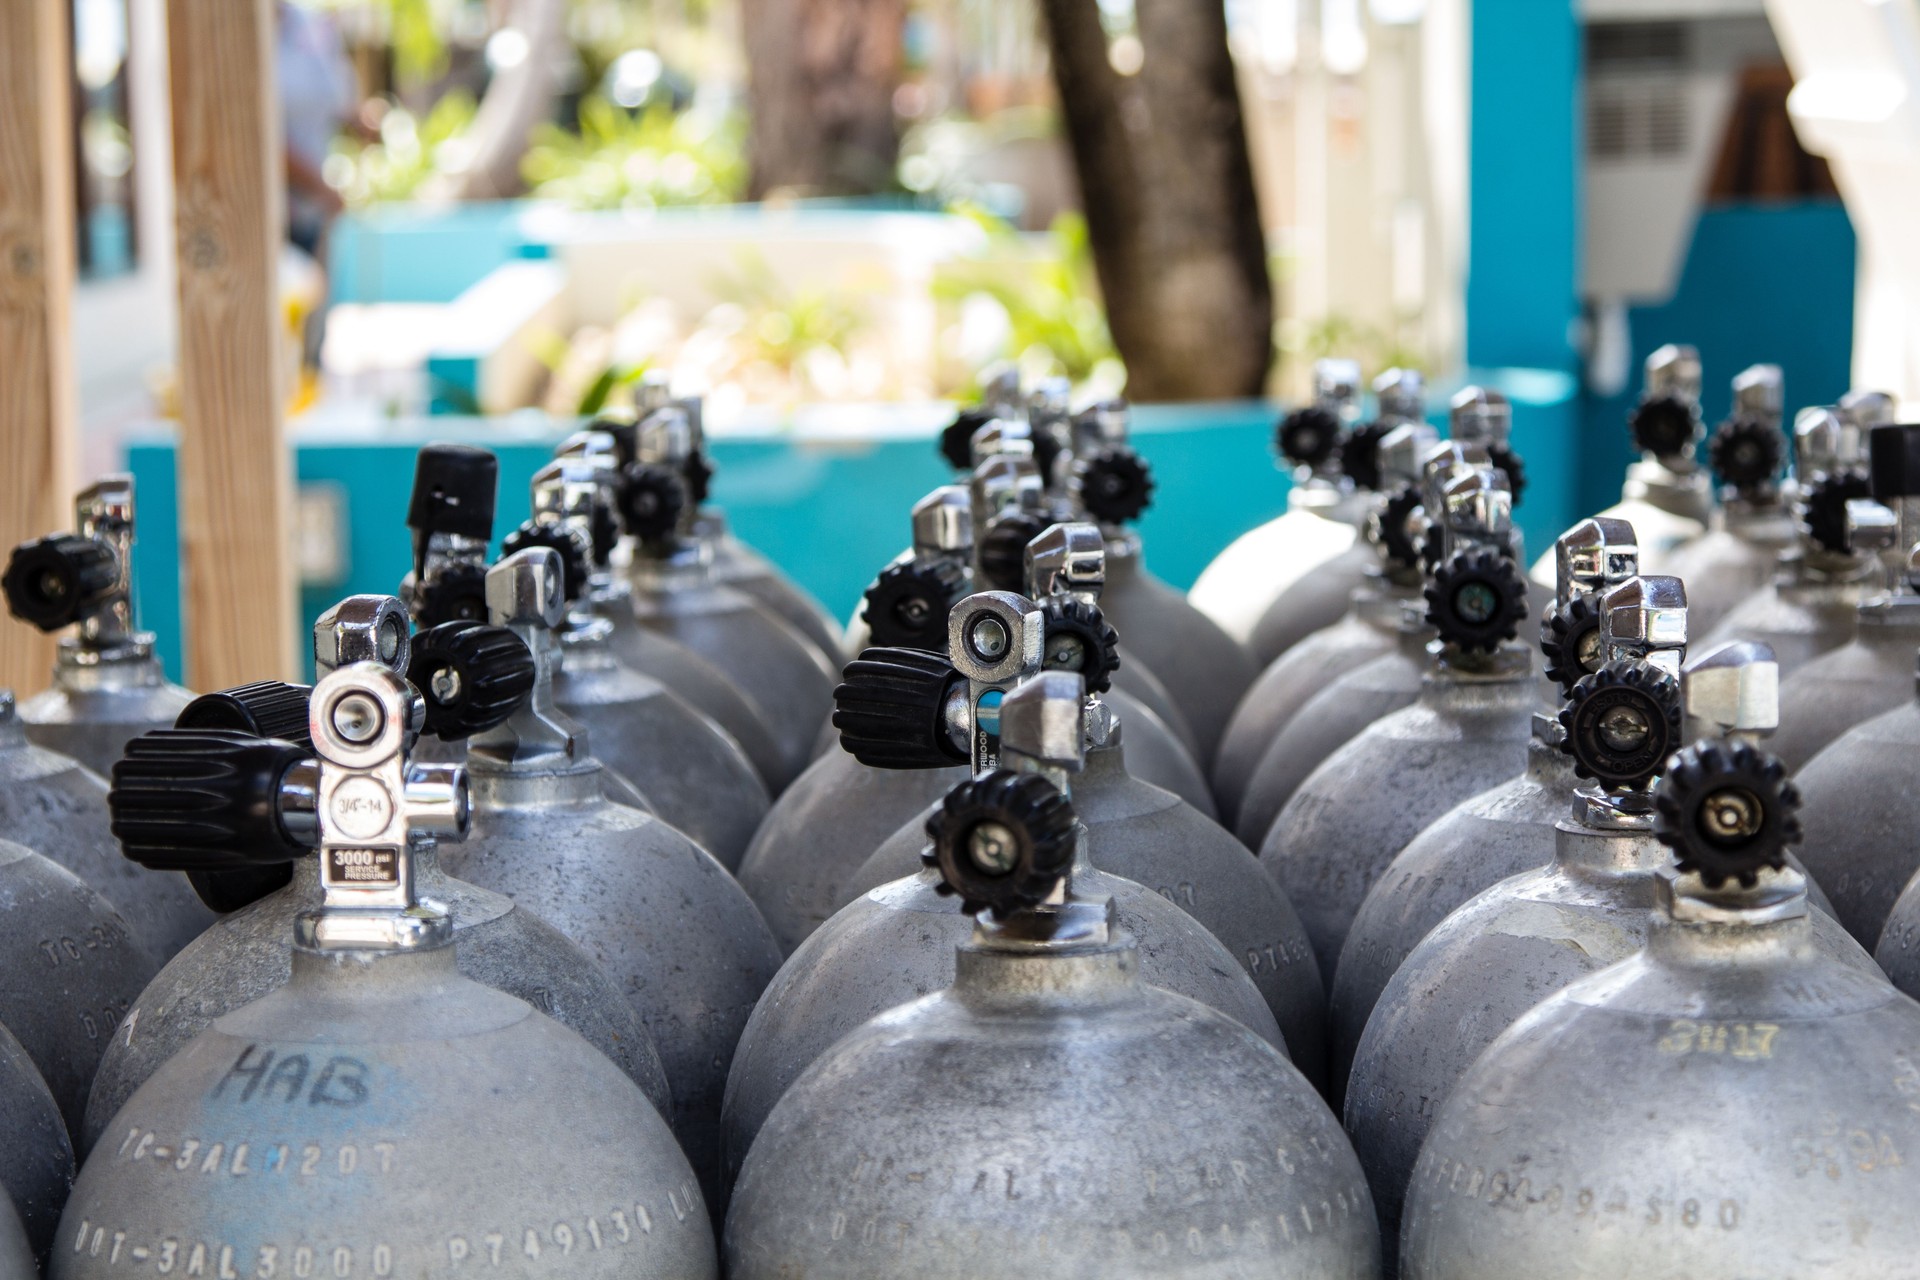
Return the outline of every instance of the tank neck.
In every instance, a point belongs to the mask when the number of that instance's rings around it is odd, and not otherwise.
[[[1629,466],[1622,491],[1624,502],[1640,502],[1671,515],[1694,520],[1704,525],[1711,518],[1713,507],[1710,484],[1705,473],[1698,470],[1678,474],[1656,459],[1647,456]]]
[[[1669,864],[1655,872],[1655,904],[1647,944],[1649,954],[1665,964],[1690,968],[1753,968],[1804,963],[1815,954],[1804,876],[1794,868],[1762,872],[1755,886],[1746,889],[1731,881],[1718,890],[1708,889],[1698,876],[1679,872]]]
[[[63,639],[58,646],[53,673],[53,686],[67,693],[106,693],[150,689],[166,684],[164,672],[152,652],[153,636],[149,633],[137,633],[110,648],[91,648],[72,638]]]
[[[1418,598],[1419,586],[1399,584],[1383,573],[1375,577],[1370,577],[1354,589],[1351,598],[1352,611],[1361,620],[1382,630],[1391,631],[1398,629],[1405,603]]]
[[[1624,878],[1645,879],[1671,861],[1671,852],[1654,837],[1652,804],[1643,792],[1612,798],[1612,803],[1596,802],[1592,792],[1576,792],[1572,816],[1556,823],[1556,865],[1579,878],[1593,880]]]
[[[1126,529],[1109,530],[1104,540],[1106,585],[1109,589],[1118,583],[1136,577],[1142,566],[1143,556],[1142,543],[1137,533]]]
[[[489,810],[563,808],[578,807],[602,799],[602,765],[591,757],[560,769],[535,769],[469,755],[467,767],[472,803],[477,816]]]
[[[16,701],[11,691],[0,690],[0,754],[24,749],[28,746],[23,723],[19,717]]]
[[[1090,747],[1086,752],[1084,765],[1080,773],[1072,779],[1072,790],[1077,793],[1094,786],[1130,776],[1126,767],[1123,742],[1116,736],[1099,745]]]
[[[1425,647],[1431,663],[1423,681],[1423,698],[1431,691],[1438,692],[1452,687],[1532,684],[1532,650],[1516,643],[1503,644],[1490,653],[1468,653],[1435,639]]]
[[[1562,730],[1556,721],[1543,713],[1535,713],[1532,730],[1527,746],[1526,774],[1531,780],[1549,787],[1565,789],[1570,796],[1577,782],[1572,759],[1559,746]]]
[[[394,950],[318,949],[296,944],[292,950],[293,982],[313,994],[363,1000],[385,997],[414,998],[458,980],[453,943],[447,942],[436,945]]]
[[[610,619],[595,613],[586,619],[585,625],[571,626],[559,636],[565,658],[556,676],[563,677],[581,672],[606,670],[617,665],[611,642],[614,628]]]
[[[629,579],[632,592],[637,595],[653,595],[713,585],[713,554],[711,542],[688,538],[669,550],[658,553],[636,552],[630,560]]]
[[[1881,592],[1862,599],[1856,611],[1859,641],[1866,644],[1891,644],[1912,647],[1920,635],[1920,594]]]
[[[968,1004],[1002,1009],[1026,1007],[1035,1008],[1061,1005],[1085,1006],[1114,1003],[1139,998],[1140,988],[1138,948],[1131,938],[1115,933],[1105,943],[1047,953],[984,946],[977,940],[957,949],[954,995]]]

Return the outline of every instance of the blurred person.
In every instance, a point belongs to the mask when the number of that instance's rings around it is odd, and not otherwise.
[[[358,83],[341,36],[329,17],[290,0],[277,0],[276,70],[283,117],[287,182],[287,211],[290,242],[321,261],[327,227],[344,208],[340,195],[324,180],[323,167],[337,132],[355,121]]]

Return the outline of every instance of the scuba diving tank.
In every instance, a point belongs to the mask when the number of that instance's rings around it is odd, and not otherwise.
[[[917,863],[905,877],[868,892],[841,910],[796,951],[766,991],[740,1040],[728,1085],[724,1123],[728,1168],[736,1174],[767,1115],[801,1072],[841,1038],[875,1015],[952,983],[954,948],[968,936],[968,922],[937,873]],[[953,705],[967,708],[954,725],[984,764],[978,773],[1048,774],[1061,784],[1083,766],[1089,730],[1108,733],[1113,726],[1084,718],[1084,679],[1077,673],[1040,671],[1038,610],[1017,596],[990,594],[972,597],[955,616],[977,633],[1000,629],[1009,648],[998,663],[972,657],[962,664],[974,677],[1018,671],[1026,675],[1011,692],[1001,692],[1002,680],[978,680],[955,673],[950,682]],[[1088,846],[1073,849],[1075,883],[1112,900],[1121,923],[1140,943],[1142,980],[1199,1001],[1238,1021],[1285,1053],[1287,1045],[1261,994],[1220,941],[1166,898],[1141,884],[1095,868]],[[996,723],[996,737],[984,730],[982,714]]]
[[[558,558],[546,548],[531,548],[504,559],[487,572],[485,586],[492,623],[510,629],[532,653],[535,670],[532,691],[504,722],[469,739],[466,771],[474,802],[467,841],[442,855],[448,873],[514,899],[578,943],[626,994],[655,1040],[673,1092],[673,1129],[710,1193],[717,1184],[719,1106],[733,1046],[762,989],[778,967],[781,954],[751,901],[723,867],[680,832],[648,814],[609,800],[585,731],[553,706],[551,687],[565,607]],[[410,674],[429,703],[457,703],[464,683],[452,675],[454,663],[424,653],[417,643]]]
[[[284,986],[291,979],[293,922],[323,902],[323,871],[314,849],[309,690],[264,681],[200,699],[183,711],[179,728],[137,738],[116,770],[111,805],[126,855],[151,865],[187,868],[218,884],[269,871],[279,871],[283,886],[231,911],[172,961],[141,991],[94,1074],[81,1146],[90,1151],[134,1090],[217,1018]],[[450,912],[458,940],[457,967],[465,977],[524,1000],[599,1048],[669,1116],[672,1096],[657,1051],[625,994],[575,944],[512,900],[445,874],[435,842],[420,834],[410,855],[418,894]],[[462,729],[486,727],[507,716],[532,685],[532,666],[524,644],[497,628],[466,622],[433,638],[440,650],[455,655],[469,695],[456,707],[426,703],[425,732],[449,729],[446,718],[458,715]],[[327,610],[315,628],[315,667],[322,675],[354,662],[376,662],[399,674],[412,664],[405,609],[392,597],[355,596]],[[235,733],[291,746],[270,759],[281,778],[271,804],[237,818],[235,789],[251,777],[239,765],[266,758],[254,747],[228,755]],[[448,767],[414,761],[410,771],[426,780]]]
[[[1353,589],[1348,610],[1337,622],[1299,640],[1265,668],[1236,708],[1215,758],[1210,778],[1224,818],[1230,825],[1237,820],[1241,801],[1264,753],[1301,707],[1336,678],[1395,649],[1402,607],[1418,598],[1423,579],[1421,552],[1425,521],[1419,484],[1421,462],[1438,442],[1438,433],[1423,421],[1393,428],[1377,444],[1379,496],[1364,526],[1366,543],[1376,559],[1362,583]]]
[[[29,1265],[34,1254],[44,1256],[49,1248],[75,1172],[73,1147],[58,1105],[26,1050],[4,1025],[0,1023],[0,1278],[27,1280],[37,1274],[30,1264],[25,1271],[12,1271],[16,1238],[27,1249]],[[15,1209],[19,1217],[7,1222],[6,1218]]]
[[[423,897],[414,873],[413,836],[457,835],[469,813],[459,766],[409,766],[403,749],[419,710],[415,690],[382,664],[358,662],[325,675],[312,690],[310,733],[319,764],[288,792],[285,775],[301,748],[235,733],[202,735],[231,798],[202,810],[197,822],[245,824],[270,841],[280,813],[297,812],[319,847],[321,903],[296,919],[289,981],[258,1001],[220,1016],[129,1097],[82,1168],[56,1238],[50,1275],[66,1280],[122,1274],[129,1268],[208,1276],[425,1276],[504,1264],[515,1273],[594,1277],[716,1277],[713,1235],[696,1178],[654,1105],[597,1048],[520,1000],[462,977],[446,908]]]
[[[1092,859],[1101,870],[1159,891],[1219,939],[1258,988],[1285,1037],[1293,1059],[1311,1080],[1324,1080],[1325,989],[1298,917],[1277,884],[1230,834],[1179,797],[1136,776],[1131,765],[1129,717],[1105,698],[1113,660],[1112,645],[1091,640],[1106,629],[1098,609],[1068,589],[1049,594],[1039,608],[1046,639],[1044,666],[1079,674],[1085,683],[1086,766],[1075,787],[1078,809],[1090,833]],[[841,882],[839,901],[845,904],[914,874],[924,812],[890,836],[864,865]],[[970,703],[991,712],[991,694],[978,679],[984,672],[962,626],[954,665],[975,678]],[[1058,623],[1063,611],[1081,619],[1077,649],[1063,648]],[[990,740],[983,739],[972,760],[975,774],[993,765]],[[1071,531],[1085,526],[1056,526]]]
[[[1250,651],[1262,666],[1279,655],[1253,650],[1254,630],[1271,615],[1277,620],[1276,601],[1305,579],[1355,551],[1369,502],[1360,482],[1345,471],[1343,445],[1359,428],[1361,377],[1357,361],[1327,357],[1314,361],[1310,401],[1283,416],[1273,431],[1275,458],[1289,476],[1285,513],[1235,538],[1202,572],[1188,593],[1192,603]],[[1364,470],[1373,458],[1364,445],[1349,456]],[[1338,613],[1298,632],[1301,636],[1339,618]],[[1360,559],[1351,572],[1363,573],[1367,563]],[[1268,643],[1284,646],[1285,637],[1276,635]]]
[[[1378,1275],[1379,1239],[1363,1178],[1335,1120],[1304,1078],[1255,1033],[1203,1004],[1148,985],[1143,950],[1110,897],[1077,874],[1075,846],[1085,841],[1059,767],[1035,772],[993,771],[957,786],[929,823],[928,872],[974,924],[956,952],[952,986],[867,1022],[817,1060],[773,1108],[742,1168],[725,1226],[724,1251],[732,1280],[827,1274],[843,1278],[940,1277],[1287,1275],[1360,1279]],[[1006,717],[1051,711],[1014,695],[1005,706]]]
[[[13,616],[49,633],[77,624],[77,631],[59,643],[51,687],[21,704],[18,713],[32,743],[71,757],[102,775],[108,772],[127,740],[149,729],[169,726],[193,694],[167,681],[153,652],[154,636],[137,629],[132,604],[131,555],[135,532],[133,477],[111,474],[79,494],[75,501],[75,531],[24,543],[14,549],[0,583]]]
[[[1887,573],[1885,588],[1865,597],[1856,610],[1857,629],[1853,640],[1804,664],[1781,687],[1782,729],[1772,749],[1796,774],[1819,752],[1851,728],[1909,700],[1916,647],[1920,647],[1920,513],[1920,425],[1889,425],[1872,429],[1868,437],[1870,499],[1847,502],[1848,537],[1854,546],[1877,554]]]
[[[1433,509],[1444,530],[1444,559],[1432,570],[1426,590],[1427,619],[1438,635],[1421,689],[1413,703],[1374,722],[1322,761],[1293,792],[1259,847],[1260,861],[1277,879],[1305,923],[1322,973],[1332,974],[1351,921],[1375,879],[1420,830],[1454,805],[1504,780],[1523,761],[1536,694],[1530,649],[1513,639],[1528,610],[1526,580],[1513,561],[1508,482],[1476,446],[1451,446],[1461,458]]]
[[[1793,788],[1781,763],[1739,735],[1697,742],[1673,758],[1653,795],[1653,833],[1673,857],[1649,877],[1654,898],[1638,952],[1537,1004],[1485,1050],[1440,1106],[1408,1187],[1401,1274],[1411,1280],[1628,1276],[1657,1280],[1726,1275],[1765,1280],[1901,1275],[1912,1271],[1920,1230],[1911,1208],[1920,1192],[1920,1170],[1907,1155],[1920,1144],[1914,1045],[1920,1041],[1920,1008],[1870,969],[1838,959],[1818,941],[1821,918],[1782,853],[1796,835]]]
[[[1662,570],[1689,583],[1690,625],[1707,634],[1737,606],[1772,582],[1780,556],[1796,543],[1796,524],[1781,481],[1786,446],[1782,430],[1784,407],[1781,369],[1775,365],[1754,365],[1734,378],[1732,414],[1716,428],[1708,442],[1708,465],[1720,484],[1720,503],[1708,532],[1674,551]]]
[[[738,590],[788,623],[811,643],[828,665],[835,668],[844,660],[844,639],[836,622],[821,604],[767,557],[731,533],[725,511],[709,502],[711,482],[716,472],[704,440],[704,400],[698,396],[672,398],[667,374],[653,370],[643,377],[634,397],[640,417],[662,408],[675,408],[685,416],[689,430],[689,446],[680,472],[693,513],[691,533],[711,549],[711,570],[715,583]]]
[[[1797,415],[1794,428],[1796,545],[1783,552],[1772,580],[1733,607],[1707,637],[1707,645],[1733,641],[1765,642],[1773,649],[1783,677],[1790,675],[1810,660],[1847,643],[1855,636],[1858,603],[1876,586],[1879,575],[1876,560],[1853,545],[1846,512],[1847,503],[1871,497],[1864,456],[1865,432],[1836,408],[1807,408]]]
[[[592,572],[592,528],[600,468],[590,459],[562,457],[541,468],[533,477],[533,517],[503,540],[504,554],[542,545],[560,555],[569,607],[561,637],[563,660],[554,675],[553,696],[560,709],[588,728],[596,756],[615,772],[639,785],[655,813],[695,840],[730,870],[736,867],[769,808],[766,788],[738,743],[658,681],[620,664],[611,646],[613,623],[595,615],[585,601]]]
[[[9,1204],[0,1195],[0,1280],[37,1280],[40,1274],[31,1244],[20,1218]]]
[[[627,534],[628,572],[634,614],[641,626],[678,642],[714,664],[739,687],[773,735],[783,769],[768,787],[775,794],[806,769],[819,725],[828,715],[837,668],[790,624],[743,593],[716,581],[712,572],[713,543],[694,534],[695,506],[682,475],[691,446],[687,416],[676,407],[650,413],[635,430],[635,460],[623,467],[616,492],[616,506]]]
[[[1344,1121],[1368,1175],[1388,1238],[1398,1236],[1403,1199],[1426,1131],[1460,1076],[1488,1044],[1541,999],[1638,950],[1646,938],[1657,873],[1670,856],[1654,835],[1653,782],[1681,738],[1683,712],[1715,730],[1757,737],[1777,724],[1776,671],[1760,646],[1738,646],[1694,659],[1683,684],[1675,675],[1679,649],[1645,647],[1645,639],[1663,634],[1684,639],[1684,597],[1675,578],[1632,578],[1609,592],[1603,606],[1611,653],[1625,639],[1647,656],[1610,661],[1580,683],[1560,717],[1568,749],[1591,784],[1580,789],[1559,828],[1552,863],[1493,885],[1448,916],[1415,947],[1380,996],[1356,1051],[1345,1097]],[[1871,961],[1836,922],[1821,912],[1813,922],[1818,946],[1852,966],[1869,967]]]
[[[1421,831],[1392,861],[1363,899],[1343,944],[1330,988],[1333,1096],[1343,1092],[1354,1051],[1380,993],[1418,943],[1452,911],[1494,883],[1552,861],[1558,822],[1567,814],[1576,786],[1576,761],[1564,751],[1565,730],[1553,714],[1533,712],[1524,768],[1518,775],[1459,804]],[[1570,695],[1576,682],[1608,660],[1598,641],[1596,598],[1636,573],[1637,553],[1632,528],[1619,519],[1595,518],[1580,522],[1556,542],[1560,597],[1539,630],[1549,663]],[[1622,641],[1619,650],[1636,657],[1679,643],[1674,636]],[[1553,620],[1577,612],[1578,636],[1552,626]],[[1594,655],[1583,661],[1568,649]]]
[[[953,604],[968,592],[974,546],[971,493],[966,485],[939,486],[917,502],[911,510],[911,546],[883,568],[863,594],[857,616],[846,631],[849,652],[858,653],[870,647],[905,648],[944,653],[947,642],[947,616]]]

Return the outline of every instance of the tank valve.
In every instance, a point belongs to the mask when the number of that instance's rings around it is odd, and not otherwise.
[[[478,621],[486,618],[484,582],[485,559],[494,521],[498,471],[497,457],[482,448],[441,442],[423,447],[418,456],[407,522],[413,534],[413,569],[401,589],[417,623],[423,628],[454,620]]]

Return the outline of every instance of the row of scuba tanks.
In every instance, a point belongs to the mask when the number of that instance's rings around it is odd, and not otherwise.
[[[261,682],[198,697],[166,682],[130,611],[131,482],[114,476],[80,495],[75,530],[17,547],[0,583],[16,617],[64,637],[50,690],[0,715],[0,1279],[138,1274],[260,1280],[441,1275],[828,1277],[1902,1276],[1920,1271],[1920,1003],[1920,811],[1904,752],[1920,741],[1920,434],[1871,393],[1785,419],[1777,369],[1743,371],[1729,421],[1704,430],[1696,355],[1667,347],[1650,359],[1623,502],[1571,527],[1530,570],[1511,514],[1526,485],[1504,397],[1476,387],[1454,397],[1442,441],[1414,373],[1383,375],[1366,422],[1354,365],[1322,361],[1313,400],[1280,423],[1289,512],[1230,546],[1185,597],[1149,574],[1134,522],[1156,486],[1117,401],[1073,411],[1065,386],[997,374],[939,441],[958,478],[913,505],[907,549],[879,571],[845,634],[710,507],[700,405],[644,384],[637,409],[569,437],[532,479],[532,514],[491,561],[498,463],[465,445],[423,449],[408,512],[414,565],[395,596],[349,596],[313,624],[314,685]]]

